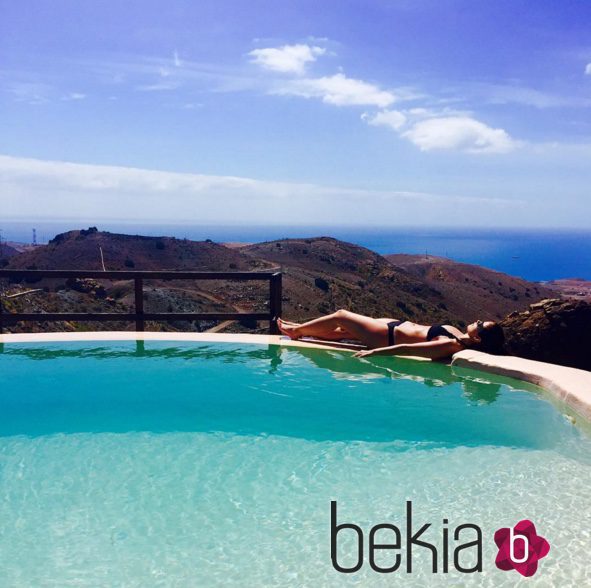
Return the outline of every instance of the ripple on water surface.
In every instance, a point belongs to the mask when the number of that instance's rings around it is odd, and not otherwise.
[[[249,586],[436,585],[515,586],[522,582],[516,573],[495,570],[493,531],[530,517],[553,547],[530,586],[588,585],[587,552],[590,544],[591,480],[588,440],[534,390],[517,390],[508,381],[480,382],[475,372],[454,372],[445,366],[391,360],[363,364],[342,354],[261,347],[147,344],[144,349],[120,343],[93,348],[78,345],[6,346],[0,360],[4,383],[0,392],[0,568],[5,586]],[[365,529],[382,521],[404,525],[404,502],[412,500],[417,521],[439,524],[444,516],[452,526],[465,522],[477,523],[484,531],[484,573],[468,576],[452,572],[447,579],[427,573],[429,563],[417,554],[414,574],[377,575],[366,564],[358,574],[343,576],[330,566],[329,521],[331,500],[338,500],[340,517]]]

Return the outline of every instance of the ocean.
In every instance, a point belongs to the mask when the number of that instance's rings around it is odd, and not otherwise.
[[[591,230],[512,229],[436,228],[325,226],[206,226],[183,224],[159,224],[103,222],[95,224],[99,230],[155,236],[167,236],[197,240],[211,239],[220,242],[256,242],[295,237],[330,236],[366,247],[380,254],[405,253],[447,257],[458,261],[475,264],[533,281],[546,281],[563,278],[579,278],[591,280]],[[0,235],[3,240],[31,243],[33,238],[32,229],[36,229],[37,243],[45,243],[59,232],[89,227],[88,223],[69,221],[57,222],[0,222]]]

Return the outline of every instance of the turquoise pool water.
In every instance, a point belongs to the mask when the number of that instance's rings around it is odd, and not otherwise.
[[[515,573],[496,570],[493,531],[529,517],[551,544],[551,552],[528,585],[552,586],[589,585],[588,551],[591,546],[591,440],[534,387],[443,365],[390,358],[361,361],[339,352],[246,345],[146,341],[109,343],[5,344],[0,355],[0,586],[196,586],[358,586],[434,585],[514,586],[526,581]],[[403,521],[406,500],[413,500],[414,517],[439,529],[445,516],[452,526],[471,521],[483,529],[483,572],[466,576],[452,569],[447,576],[430,573],[429,558],[417,551],[413,573],[377,574],[366,563],[357,574],[343,575],[333,569],[330,559],[330,500],[338,500],[339,516],[368,530],[377,523]],[[338,546],[342,563],[354,561],[353,542],[346,536]]]

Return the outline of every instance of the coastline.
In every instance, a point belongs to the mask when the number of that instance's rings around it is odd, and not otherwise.
[[[93,221],[103,231],[150,236],[166,236],[197,241],[210,239],[218,243],[232,243],[232,246],[289,238],[328,236],[364,247],[381,255],[400,253],[448,258],[458,262],[476,265],[535,282],[543,282],[579,278],[591,281],[591,231],[582,229],[533,229],[454,227],[423,227],[303,226],[248,226],[169,224],[130,223]],[[89,226],[89,221],[38,222],[33,221],[4,221],[0,227],[4,241],[31,243],[33,227],[37,227],[37,243],[44,244],[58,233]]]

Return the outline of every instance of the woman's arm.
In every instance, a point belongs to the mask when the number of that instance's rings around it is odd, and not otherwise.
[[[447,338],[445,339],[419,343],[405,344],[401,344],[392,346],[357,352],[354,357],[365,357],[389,355],[422,357],[432,359],[439,359],[450,356],[464,348],[456,341]]]

